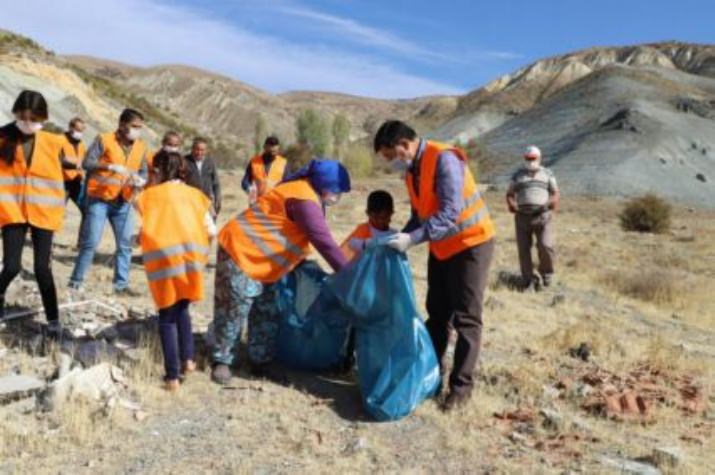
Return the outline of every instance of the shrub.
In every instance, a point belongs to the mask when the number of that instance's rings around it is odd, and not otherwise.
[[[626,231],[648,232],[659,234],[667,232],[670,228],[671,206],[664,200],[652,194],[648,194],[643,196],[634,198],[627,202],[623,210],[619,216],[622,229]]]
[[[349,146],[344,158],[343,163],[349,171],[352,177],[359,178],[363,178],[372,175],[374,170],[373,155],[370,150],[370,149],[363,145],[355,143]]]
[[[622,295],[648,302],[656,304],[675,304],[679,297],[684,290],[678,283],[678,278],[674,273],[667,271],[652,271],[648,272],[613,272],[603,277],[605,283]]]
[[[312,148],[308,144],[297,143],[289,146],[285,149],[283,154],[286,158],[288,162],[288,166],[291,171],[294,172],[310,162],[314,155]]]

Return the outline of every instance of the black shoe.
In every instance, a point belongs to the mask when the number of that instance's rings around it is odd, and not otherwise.
[[[471,392],[463,393],[457,393],[451,390],[442,403],[441,408],[443,412],[448,413],[465,406],[471,397]]]
[[[229,366],[224,364],[215,364],[212,369],[211,376],[212,381],[216,383],[221,385],[225,385],[229,384],[232,378],[232,374],[231,370]]]

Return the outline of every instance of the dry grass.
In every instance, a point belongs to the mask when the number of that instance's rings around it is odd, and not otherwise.
[[[475,396],[459,415],[443,415],[432,401],[425,402],[413,415],[397,423],[377,424],[344,413],[360,404],[355,389],[322,385],[320,390],[309,389],[300,382],[310,377],[290,375],[293,387],[249,379],[243,371],[232,389],[221,389],[211,383],[207,371],[190,376],[177,394],[168,394],[160,388],[163,369],[157,334],[147,334],[141,345],[144,357],[128,373],[130,384],[150,417],[137,423],[126,410],[102,411],[74,402],[63,411],[45,416],[21,415],[0,406],[0,472],[8,460],[14,472],[43,472],[47,466],[69,473],[98,470],[77,468],[87,460],[101,460],[101,472],[225,473],[286,472],[334,473],[341,472],[471,473],[488,469],[492,473],[562,473],[571,469],[587,473],[608,472],[598,461],[599,454],[620,452],[629,457],[648,456],[654,446],[680,445],[687,455],[683,473],[700,473],[715,462],[712,437],[703,439],[703,444],[682,441],[681,436],[699,430],[693,426],[702,419],[684,418],[669,408],[659,409],[657,422],[649,425],[625,424],[586,415],[574,401],[550,401],[562,412],[567,428],[574,419],[585,420],[598,440],[583,447],[583,456],[552,460],[548,452],[517,445],[494,422],[493,414],[523,405],[544,405],[543,387],[556,381],[566,368],[582,363],[569,356],[567,351],[585,341],[593,347],[594,362],[611,371],[627,369],[646,360],[669,371],[695,373],[709,392],[713,390],[715,303],[710,295],[715,282],[715,241],[699,237],[715,234],[714,214],[702,211],[673,213],[673,235],[625,233],[620,228],[617,216],[622,204],[612,200],[569,197],[557,217],[557,285],[542,294],[525,294],[490,288],[491,303],[486,307],[483,360]],[[394,192],[397,211],[393,224],[397,229],[407,218],[406,195],[397,177],[355,183],[356,192],[329,211],[329,223],[339,241],[364,219],[365,199],[368,191],[379,187]],[[489,192],[486,197],[496,222],[498,242],[491,272],[518,270],[512,218],[505,210],[502,193]],[[410,250],[418,302],[422,306],[426,292],[426,250],[424,246]],[[232,193],[240,176],[232,174],[225,177],[227,212],[220,216],[222,224],[246,204],[243,195]],[[101,293],[108,287],[112,269],[94,266],[94,291]],[[207,285],[207,299],[192,309],[192,314],[212,315],[212,285]],[[58,236],[59,243],[73,243],[75,221]],[[58,260],[54,269],[59,282],[72,267]],[[144,274],[136,267],[132,275],[138,289],[144,287]],[[108,232],[100,250],[106,252],[114,249]],[[20,361],[23,371],[32,372],[34,361]],[[197,317],[194,329],[201,330],[208,321]],[[555,295],[564,295],[563,303],[552,305]],[[647,278],[665,272],[670,280]],[[149,306],[147,298],[131,304]],[[0,359],[0,370],[10,370]],[[538,422],[535,433],[543,436]]]

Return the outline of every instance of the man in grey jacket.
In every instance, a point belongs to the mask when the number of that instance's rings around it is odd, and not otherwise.
[[[201,190],[211,200],[212,206],[212,214],[214,218],[219,214],[221,207],[221,190],[217,167],[213,159],[207,155],[208,147],[207,140],[197,136],[193,141],[192,146],[191,153],[185,157],[188,172],[187,183]]]

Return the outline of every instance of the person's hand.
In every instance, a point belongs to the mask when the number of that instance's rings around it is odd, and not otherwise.
[[[386,245],[400,252],[405,252],[414,244],[411,237],[408,233],[396,233],[390,237],[386,242]]]
[[[142,188],[147,184],[147,180],[137,174],[132,174],[130,178],[131,185],[136,188]]]
[[[107,166],[107,169],[111,172],[121,175],[125,176],[129,175],[129,171],[128,170],[125,166],[116,164],[111,164]]]

